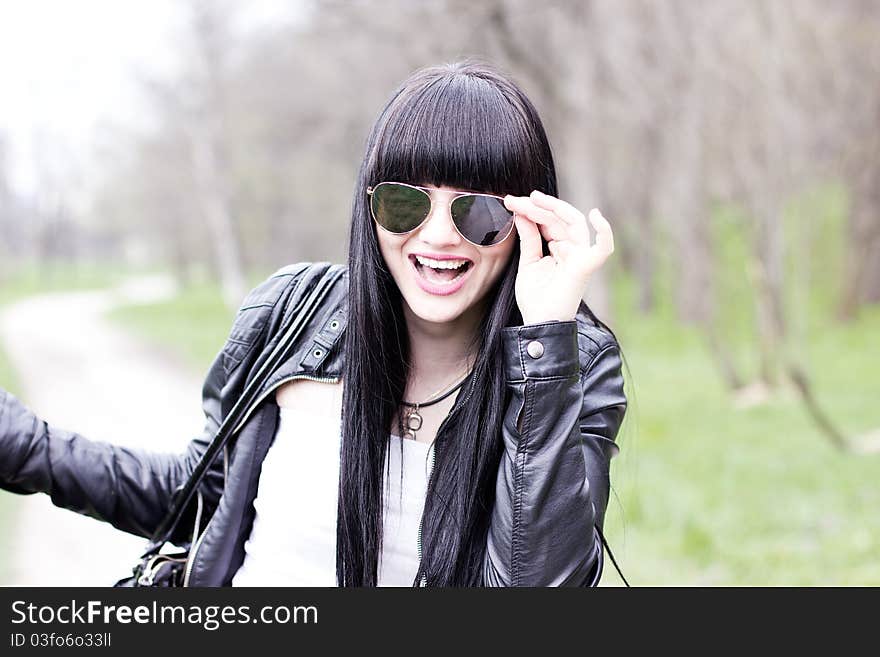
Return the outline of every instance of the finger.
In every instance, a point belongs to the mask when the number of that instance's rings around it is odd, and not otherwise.
[[[586,219],[582,213],[576,208],[567,202],[553,196],[545,194],[538,190],[534,190],[529,197],[537,206],[550,211],[567,223],[575,225],[582,224],[586,224]]]
[[[584,260],[585,273],[590,274],[599,269],[605,262],[613,251],[613,237],[611,231],[610,225],[596,208],[589,213],[589,218],[597,233],[596,242],[589,250]]]
[[[569,239],[568,226],[563,220],[552,212],[539,207],[527,197],[514,197],[510,196],[504,201],[507,208],[543,226],[542,233],[546,239]]]
[[[589,212],[589,219],[591,223],[596,231],[596,239],[595,248],[606,255],[610,255],[614,249],[613,233],[610,224],[596,207]]]
[[[505,205],[512,211],[529,216],[534,216],[536,221],[542,219],[541,223],[549,224],[556,223],[561,223],[561,219],[552,212],[538,206],[528,197],[522,197],[508,196],[505,200]]]
[[[516,214],[514,218],[515,225],[520,239],[520,266],[530,264],[539,260],[543,257],[541,237],[537,225],[525,218]]]
[[[559,225],[565,227],[565,232],[555,231],[554,236],[560,236],[556,239],[566,239],[580,246],[585,249],[590,247],[590,235],[588,222],[582,213],[569,204],[554,197],[547,195],[535,190],[529,198],[533,206],[541,210],[545,215],[549,213],[556,217]]]

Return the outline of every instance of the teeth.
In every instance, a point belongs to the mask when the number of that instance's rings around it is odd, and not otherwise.
[[[458,269],[467,263],[467,260],[449,260],[439,261],[417,255],[415,257],[420,264],[436,269]]]

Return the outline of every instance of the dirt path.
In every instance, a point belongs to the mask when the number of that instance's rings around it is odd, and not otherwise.
[[[7,308],[0,316],[0,337],[16,371],[21,388],[19,398],[42,419],[55,426],[74,430],[89,439],[165,451],[181,452],[191,438],[201,431],[203,420],[200,403],[201,378],[112,325],[102,314],[122,301],[159,298],[174,293],[168,279],[146,276],[109,291],[49,294],[27,299]],[[11,496],[15,506],[13,532],[0,538],[7,553],[12,555],[11,580],[0,585],[108,586],[129,573],[147,540],[120,532],[107,524],[54,506],[45,494],[23,496]]]

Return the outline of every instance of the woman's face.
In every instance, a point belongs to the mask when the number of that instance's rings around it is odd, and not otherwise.
[[[450,213],[450,203],[456,192],[453,188],[422,185],[429,190],[432,200],[431,213],[425,222],[413,232],[400,236],[392,234],[376,225],[377,236],[381,252],[406,304],[414,315],[428,322],[443,323],[455,320],[482,302],[486,294],[504,271],[518,238],[515,227],[502,243],[488,247],[477,247],[463,238],[456,229]],[[432,268],[418,263],[417,255],[427,259],[445,260],[447,265],[466,260],[471,262],[457,281],[448,281],[452,274],[457,275],[462,269],[453,270],[449,273],[435,272]]]

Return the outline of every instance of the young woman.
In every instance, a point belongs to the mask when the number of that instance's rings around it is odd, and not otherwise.
[[[596,585],[603,570],[601,531],[609,493],[609,464],[626,407],[618,342],[581,299],[589,279],[613,251],[612,228],[596,209],[587,216],[558,197],[552,151],[534,106],[510,78],[489,65],[469,61],[418,70],[394,92],[371,131],[355,190],[347,267],[307,321],[307,329],[290,357],[270,376],[231,444],[200,485],[198,501],[173,541],[182,545],[195,530],[185,576],[185,585],[497,586]],[[126,531],[150,537],[244,386],[274,343],[297,300],[341,267],[299,263],[283,268],[251,292],[239,311],[227,341],[207,375],[203,390],[206,428],[181,456],[123,449],[45,425],[11,395],[0,392],[0,486],[17,493],[48,492],[55,504],[103,519]],[[588,220],[598,235],[590,242]]]

